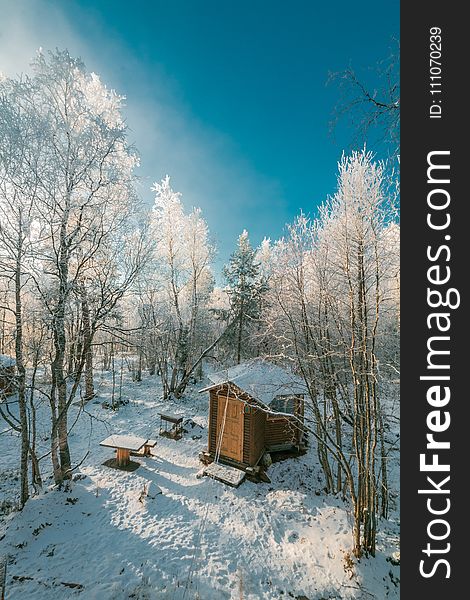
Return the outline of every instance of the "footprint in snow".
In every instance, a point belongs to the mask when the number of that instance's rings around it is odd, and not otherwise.
[[[299,539],[299,534],[296,532],[294,531],[289,534],[287,539],[289,543],[296,543]]]

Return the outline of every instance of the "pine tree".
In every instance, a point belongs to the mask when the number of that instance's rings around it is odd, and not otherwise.
[[[227,291],[230,301],[230,319],[233,325],[227,333],[227,337],[236,344],[237,365],[241,362],[242,354],[242,347],[261,315],[264,297],[267,290],[267,286],[260,272],[260,264],[257,260],[257,252],[250,244],[248,233],[245,229],[238,239],[238,244],[236,250],[231,256],[228,264],[224,268],[224,275],[228,284]]]

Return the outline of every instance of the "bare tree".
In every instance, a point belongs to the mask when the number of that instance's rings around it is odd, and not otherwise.
[[[23,82],[6,80],[0,81],[0,274],[4,287],[4,300],[2,306],[3,313],[9,312],[14,317],[14,342],[17,374],[16,383],[18,397],[19,421],[10,412],[8,416],[2,411],[2,415],[21,435],[20,478],[20,505],[23,507],[29,496],[28,473],[29,439],[27,412],[27,402],[26,361],[24,349],[24,312],[23,299],[25,286],[29,283],[28,271],[33,247],[31,225],[35,215],[35,198],[38,182],[37,178],[27,168],[27,163],[33,162],[38,149],[38,140],[34,133],[34,121],[22,103]]]
[[[390,155],[396,157],[399,153],[400,119],[400,90],[399,67],[399,43],[395,39],[393,48],[386,59],[378,63],[376,69],[370,73],[368,78],[372,79],[373,83],[366,82],[364,77],[359,76],[356,70],[350,67],[342,71],[329,73],[329,83],[334,83],[338,85],[340,93],[340,99],[335,107],[330,127],[332,132],[340,119],[349,119],[354,131],[352,143],[356,147],[363,147],[367,141],[370,145],[376,142],[384,143],[390,146]]]
[[[13,314],[15,322],[15,353],[17,374],[16,378],[19,412],[19,422],[11,414],[7,416],[0,405],[0,413],[21,436],[20,479],[20,506],[23,507],[29,496],[28,471],[29,437],[27,415],[26,372],[24,352],[23,323],[23,288],[25,284],[24,269],[25,254],[28,250],[28,227],[29,207],[21,202],[16,191],[1,185],[2,191],[0,201],[0,210],[5,210],[4,217],[0,223],[0,267],[1,277],[7,279],[7,285],[11,290],[13,298],[11,305],[7,303],[2,307]]]

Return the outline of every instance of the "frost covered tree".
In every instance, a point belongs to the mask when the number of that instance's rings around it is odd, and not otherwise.
[[[383,410],[380,398],[380,358],[378,342],[383,331],[389,305],[385,284],[395,271],[396,259],[392,248],[384,252],[383,239],[387,226],[389,206],[385,192],[384,165],[374,162],[371,153],[362,150],[343,158],[339,166],[338,191],[322,208],[320,218],[319,248],[328,253],[328,262],[331,273],[327,286],[329,310],[337,353],[344,358],[341,375],[347,395],[346,415],[351,425],[353,461],[330,435],[328,440],[345,472],[354,511],[354,553],[359,556],[363,552],[374,555],[377,523],[378,490],[388,493],[386,479],[386,464],[383,441]],[[337,361],[337,372],[341,363]]]
[[[238,238],[237,247],[231,256],[229,262],[224,268],[224,274],[227,284],[226,290],[230,301],[230,311],[229,318],[231,324],[224,339],[226,344],[234,346],[237,365],[242,360],[244,345],[248,345],[250,335],[254,330],[262,314],[263,302],[267,289],[267,284],[262,275],[256,251],[251,245],[247,231],[245,229]]]
[[[98,309],[98,317],[122,292],[108,294],[110,287],[103,288],[103,281],[113,279],[120,290],[133,278],[116,272],[117,262],[113,257],[118,247],[113,241],[129,235],[129,216],[135,212],[135,196],[133,190],[133,170],[139,160],[126,140],[126,126],[121,113],[124,99],[104,86],[96,74],[89,74],[81,61],[70,56],[67,51],[56,51],[47,56],[40,52],[32,63],[32,77],[25,76],[12,82],[24,114],[23,123],[16,128],[16,138],[12,147],[21,151],[22,189],[34,195],[34,225],[41,233],[30,274],[46,311],[52,346],[51,372],[52,380],[49,396],[51,412],[51,453],[55,482],[60,483],[71,476],[72,468],[68,440],[68,410],[80,385],[81,373],[86,364],[90,368],[88,348],[92,340],[85,324],[86,342],[71,386],[66,368],[67,326],[72,297],[78,294],[81,298],[82,310],[88,303],[87,282],[92,281],[99,287],[103,306]]]
[[[0,267],[1,277],[5,282],[7,292],[3,308],[12,314],[15,323],[14,330],[16,370],[17,370],[16,382],[18,398],[19,420],[12,414],[6,415],[0,405],[0,411],[5,420],[21,435],[20,478],[21,485],[20,492],[20,506],[24,506],[29,496],[28,471],[29,439],[29,432],[27,412],[26,365],[24,353],[24,324],[23,289],[27,282],[25,263],[29,247],[29,206],[22,203],[14,192],[7,192],[6,196],[0,195],[0,213],[4,213],[0,226]]]
[[[328,375],[329,371],[328,361],[331,360],[331,353],[326,349],[327,339],[322,313],[323,284],[317,245],[317,229],[305,215],[301,214],[287,228],[287,235],[273,245],[271,253],[271,265],[269,300],[269,308],[263,316],[265,327],[265,334],[271,338],[270,346],[273,354],[294,364],[295,368],[303,377],[309,390],[310,404],[317,443],[318,458],[324,474],[326,491],[342,491],[341,472],[337,474],[337,482],[335,482],[326,440],[326,426],[330,432],[336,427],[335,437],[340,438],[341,424],[337,419],[330,421],[330,411],[326,410],[331,401],[336,408],[336,396],[332,393]]]
[[[347,493],[352,501],[354,516],[354,553],[375,553],[375,533],[379,514],[386,517],[388,500],[387,465],[387,445],[383,433],[388,416],[382,401],[388,385],[397,374],[397,348],[399,321],[398,300],[398,225],[391,220],[389,199],[383,164],[374,162],[371,154],[364,151],[343,158],[339,166],[338,192],[320,208],[318,219],[312,221],[302,214],[288,227],[286,236],[272,245],[268,262],[270,289],[268,306],[263,315],[264,335],[268,337],[271,355],[292,365],[303,377],[310,393],[307,421],[316,440],[319,462],[323,470],[326,491]]]
[[[152,225],[152,236],[155,242],[154,259],[154,272],[143,288],[147,297],[145,304],[145,320],[153,323],[158,369],[162,379],[165,396],[180,397],[204,357],[214,345],[206,324],[208,316],[208,305],[213,286],[211,267],[214,249],[209,239],[208,229],[199,209],[193,209],[189,214],[185,213],[180,194],[172,189],[168,175],[152,189],[157,193],[151,219]]]
[[[19,413],[18,419],[7,409],[8,415],[0,408],[3,417],[21,436],[20,473],[20,506],[24,505],[29,496],[28,471],[28,457],[30,453],[30,447],[27,405],[27,388],[26,371],[27,353],[25,353],[24,332],[25,323],[24,302],[25,291],[30,281],[29,274],[34,247],[34,239],[33,224],[35,216],[35,196],[39,178],[28,167],[28,162],[34,162],[42,141],[35,131],[35,121],[31,117],[24,96],[25,84],[21,81],[15,81],[4,78],[0,83],[0,276],[3,286],[2,310],[9,313],[14,319],[13,335],[17,375],[16,379]]]

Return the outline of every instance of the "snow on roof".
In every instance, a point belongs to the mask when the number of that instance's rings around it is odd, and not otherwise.
[[[262,358],[256,358],[251,360],[208,375],[208,378],[213,384],[199,391],[206,391],[216,386],[226,383],[232,383],[249,394],[252,397],[268,406],[276,396],[283,395],[297,395],[306,393],[306,386],[302,379],[298,377],[291,372],[280,367]]]
[[[10,367],[15,366],[16,362],[14,358],[1,354],[0,355],[0,368]]]

